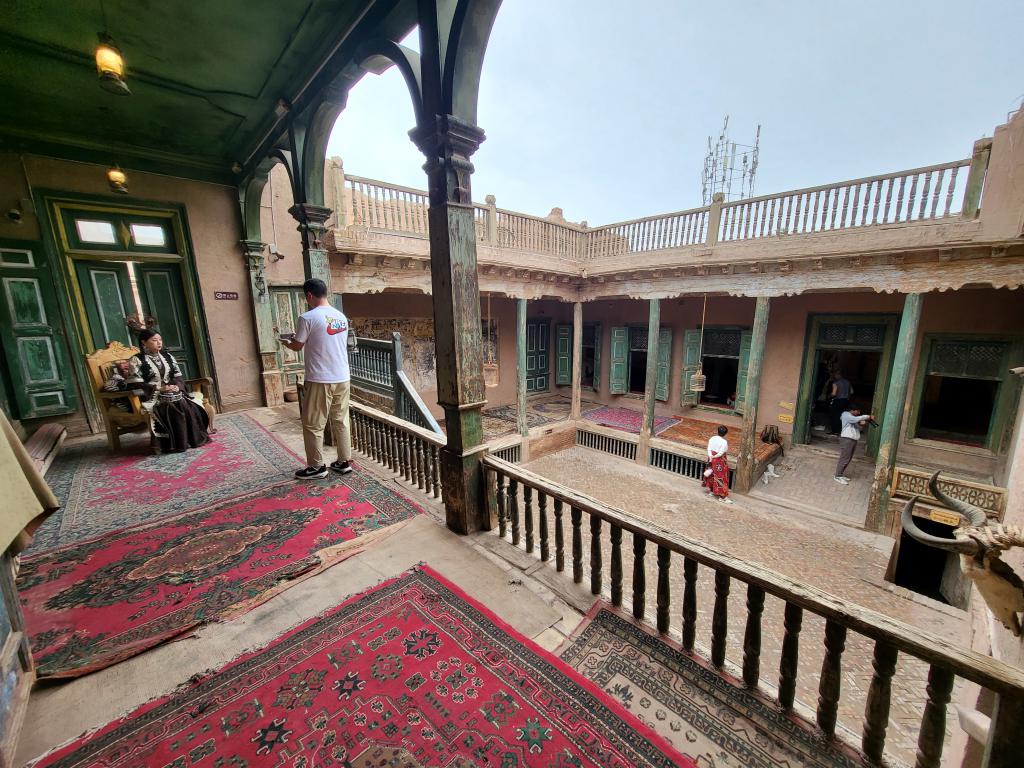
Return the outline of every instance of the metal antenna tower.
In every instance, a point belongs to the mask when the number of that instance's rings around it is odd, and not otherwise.
[[[753,145],[741,144],[731,140],[728,135],[729,116],[725,116],[720,134],[715,142],[709,135],[702,177],[703,206],[709,205],[717,192],[723,193],[725,201],[737,200],[753,196],[759,153],[759,141],[761,126],[757,126]]]

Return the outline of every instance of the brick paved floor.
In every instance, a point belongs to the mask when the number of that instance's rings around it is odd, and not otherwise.
[[[834,481],[838,448],[799,446],[791,446],[775,463],[776,471],[782,477],[769,479],[769,484],[757,483],[750,493],[753,497],[769,502],[776,502],[795,509],[819,514],[859,528],[863,526],[866,514],[874,465],[860,450],[846,472],[851,481],[849,485],[842,485]]]
[[[733,506],[706,500],[696,483],[585,448],[576,447],[530,462],[526,468],[651,522],[770,569],[959,644],[968,645],[968,614],[886,584],[883,577],[892,543],[888,539],[809,516],[749,497],[736,497]],[[927,665],[901,656],[894,681],[887,751],[899,760],[912,764],[925,694]],[[872,642],[851,632],[843,658],[843,687],[839,710],[839,722],[859,738],[867,692],[872,677]],[[823,650],[824,621],[806,612],[802,632],[797,697],[812,713],[816,705]],[[769,686],[776,685],[782,637],[782,601],[769,596],[764,607],[761,678]],[[727,662],[741,666],[745,615],[746,587],[734,582],[730,591]],[[698,585],[698,643],[709,647],[714,596],[713,573],[701,567]],[[672,631],[681,629],[682,562],[671,563]],[[653,620],[656,574],[655,553],[651,547],[645,558],[647,619]],[[627,534],[623,539],[624,603],[630,606],[633,568],[632,545]],[[604,592],[608,592],[609,533],[603,530]],[[584,579],[589,578],[590,532],[584,520]],[[566,510],[565,533],[567,551],[571,538]],[[553,509],[548,503],[549,530],[554,531]],[[951,707],[947,738],[955,726]],[[533,502],[534,515],[539,513],[536,497]],[[816,495],[824,483],[812,485]],[[551,532],[551,551],[554,558],[554,536]]]

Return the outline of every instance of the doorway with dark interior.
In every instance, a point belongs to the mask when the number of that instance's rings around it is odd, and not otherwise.
[[[832,430],[832,392],[834,378],[836,374],[847,380],[850,386],[849,408],[869,413],[875,397],[881,354],[879,350],[852,350],[819,348],[813,390],[816,394],[812,416],[811,439],[815,441],[836,441],[839,437]]]

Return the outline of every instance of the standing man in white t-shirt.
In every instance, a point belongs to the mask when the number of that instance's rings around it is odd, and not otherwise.
[[[303,351],[305,372],[304,381],[305,394],[303,406],[302,425],[307,467],[294,472],[297,479],[324,478],[329,473],[323,459],[323,442],[325,427],[330,422],[338,459],[330,464],[330,469],[342,474],[352,472],[349,405],[350,392],[349,347],[355,347],[356,336],[350,333],[348,317],[328,303],[326,283],[318,279],[309,279],[302,285],[309,310],[299,317],[295,332],[291,338],[280,338],[281,343],[293,351]]]

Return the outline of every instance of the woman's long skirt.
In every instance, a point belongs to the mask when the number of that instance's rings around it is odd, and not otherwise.
[[[186,397],[173,402],[158,402],[153,409],[153,433],[158,440],[162,452],[178,452],[204,445],[210,440],[208,432],[209,418],[204,408]]]
[[[729,469],[726,458],[722,456],[710,460],[707,466],[711,471],[711,475],[705,475],[702,480],[702,485],[710,490],[713,495],[720,498],[726,498],[728,495]]]

